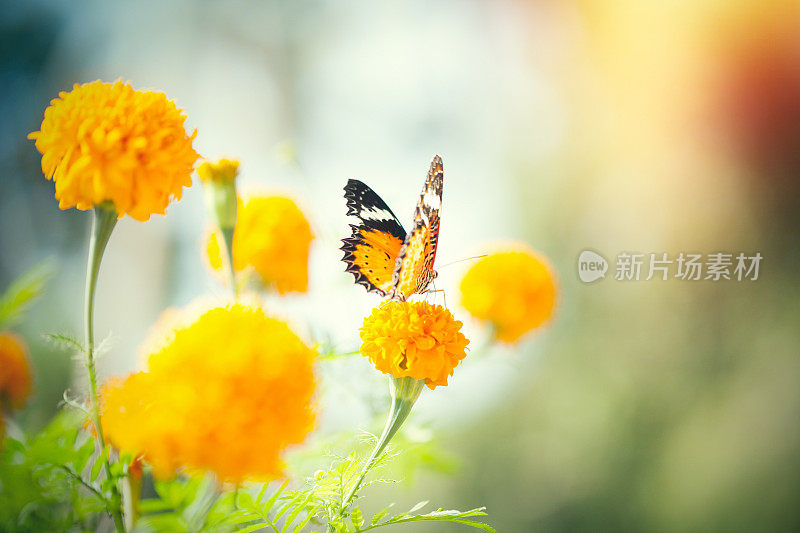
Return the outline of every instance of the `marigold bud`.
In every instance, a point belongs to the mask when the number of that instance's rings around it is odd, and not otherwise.
[[[198,166],[197,172],[204,185],[206,207],[214,222],[221,230],[232,229],[236,223],[238,201],[236,192],[235,181],[238,174],[239,162],[235,160],[222,159],[215,163],[205,162]]]

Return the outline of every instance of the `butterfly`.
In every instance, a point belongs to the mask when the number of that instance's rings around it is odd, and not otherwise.
[[[433,268],[437,247],[440,223],[439,211],[441,206],[443,185],[443,166],[441,158],[437,155],[433,159],[415,210],[412,230],[407,234],[396,216],[379,195],[361,181],[350,179],[344,188],[347,210],[347,214],[359,218],[359,224],[350,224],[352,235],[342,240],[343,261],[346,265],[346,271],[354,275],[356,284],[364,286],[368,291],[397,300],[404,301],[412,295],[425,292],[438,273]]]

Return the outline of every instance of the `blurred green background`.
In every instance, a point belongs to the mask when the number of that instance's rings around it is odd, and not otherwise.
[[[53,257],[57,273],[20,332],[28,339],[35,365],[35,396],[16,420],[29,431],[41,427],[56,411],[64,388],[80,389],[83,377],[70,359],[41,341],[41,332],[78,331],[89,215],[58,209],[27,133],[37,130],[48,101],[77,82],[121,79],[163,91],[187,112],[189,127],[199,129],[195,147],[204,156],[241,158],[244,190],[280,190],[299,200],[316,231],[309,294],[269,302],[313,338],[329,337],[346,351],[357,347],[357,327],[378,299],[354,286],[339,260],[338,239],[348,234],[341,188],[351,176],[367,181],[408,221],[431,155],[444,156],[445,186],[439,265],[484,252],[510,240],[522,240],[550,258],[561,278],[560,308],[550,327],[517,345],[477,354],[457,370],[451,385],[423,395],[414,420],[430,428],[459,466],[452,474],[423,473],[406,486],[376,489],[366,502],[416,502],[418,493],[445,507],[487,507],[497,531],[797,531],[800,527],[800,284],[796,275],[800,257],[800,3],[793,1],[542,0],[535,1],[337,2],[319,0],[215,3],[205,1],[60,3],[37,1],[4,3],[0,16],[0,288],[43,258]],[[113,332],[113,351],[99,363],[102,377],[136,368],[136,348],[162,309],[222,290],[203,265],[199,239],[206,223],[197,184],[163,216],[141,224],[122,220],[106,254],[99,286],[97,332]],[[590,247],[611,260],[621,251],[668,253],[760,252],[764,256],[758,281],[601,281],[588,285],[577,280],[576,257]],[[322,430],[356,430],[370,427],[364,404],[332,387],[322,397]],[[443,269],[438,281],[476,346],[486,333],[458,307],[457,285],[466,263]],[[381,395],[384,381],[361,359],[348,362],[347,379]],[[457,531],[457,526],[408,526],[407,531]]]

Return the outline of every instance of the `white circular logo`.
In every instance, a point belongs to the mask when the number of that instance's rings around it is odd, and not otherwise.
[[[586,283],[590,283],[598,280],[604,278],[608,268],[608,262],[603,256],[591,250],[583,250],[578,257],[578,275],[581,281]]]

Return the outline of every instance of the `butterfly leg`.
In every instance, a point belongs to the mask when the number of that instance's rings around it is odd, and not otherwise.
[[[428,295],[426,294],[441,292],[443,297],[443,304],[445,308],[447,307],[446,298],[446,293],[444,289],[430,289],[425,291],[426,296]]]

